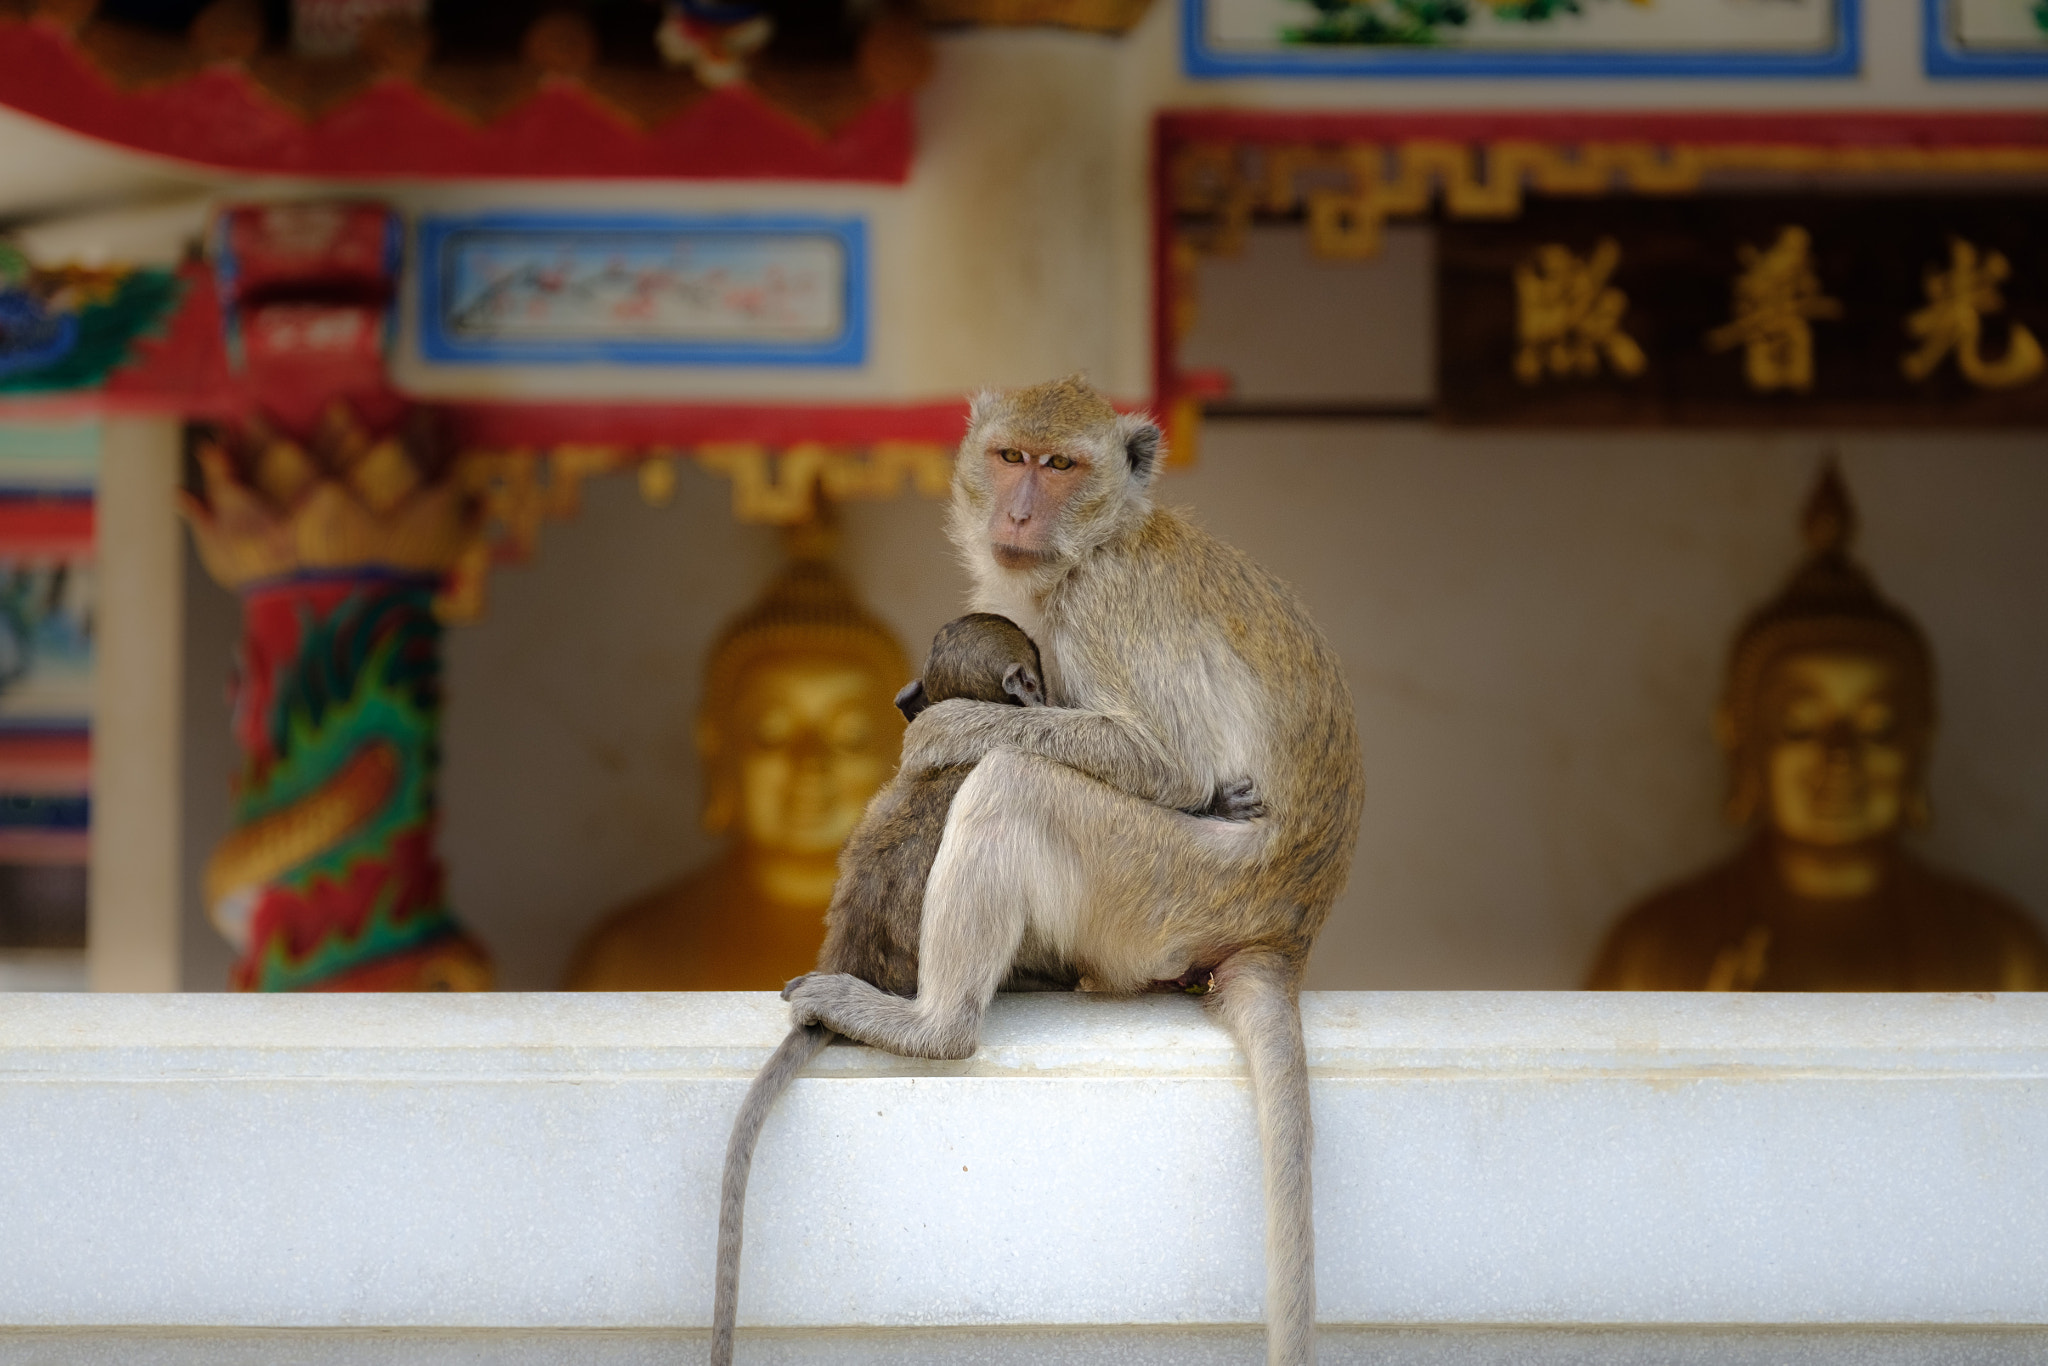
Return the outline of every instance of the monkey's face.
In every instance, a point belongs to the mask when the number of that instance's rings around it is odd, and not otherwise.
[[[973,401],[968,433],[956,465],[954,508],[948,532],[974,563],[1019,572],[1074,563],[1149,508],[1149,490],[1159,454],[1159,429],[1143,416],[1120,414],[1076,376],[1023,390],[981,393]]]
[[[1055,540],[1071,500],[1088,484],[1093,460],[1084,448],[1069,445],[1029,450],[1024,444],[991,443],[984,453],[992,494],[988,532],[992,556],[1006,569],[1028,569],[1055,559],[1059,548]]]

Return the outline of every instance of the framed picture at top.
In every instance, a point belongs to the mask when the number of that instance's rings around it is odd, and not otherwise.
[[[419,343],[428,362],[467,364],[595,363],[726,366],[852,366],[865,360],[868,292],[865,222],[856,218],[745,215],[690,217],[644,214],[505,213],[466,217],[426,217],[419,224]]]
[[[1930,77],[1983,78],[2048,77],[2048,0],[1922,0],[1925,68]]]
[[[1184,0],[1184,59],[1190,75],[1313,78],[1355,76],[1467,77],[1540,76],[1849,77],[1859,70],[1859,0],[1460,0]],[[2023,8],[2033,0],[2007,0]]]

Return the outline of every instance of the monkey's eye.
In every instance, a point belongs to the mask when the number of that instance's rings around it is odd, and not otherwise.
[[[1061,454],[1054,454],[1045,459],[1046,466],[1057,471],[1063,471],[1073,468],[1075,462],[1071,457]]]
[[[1025,463],[1026,457],[1023,452],[1012,448],[999,448],[996,453],[1004,463],[1015,464]]]

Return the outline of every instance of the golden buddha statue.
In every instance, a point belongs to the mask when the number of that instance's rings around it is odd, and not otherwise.
[[[865,610],[830,563],[826,529],[814,524],[791,536],[792,559],[756,604],[727,625],[711,652],[696,736],[707,788],[702,820],[707,830],[734,836],[717,861],[612,913],[585,936],[565,984],[575,990],[773,990],[810,969],[822,942],[839,849],[897,762],[904,723],[892,699],[912,670],[890,629]]]
[[[1856,524],[1847,492],[1831,462],[1808,503],[1803,523],[1809,554],[1781,592],[1749,618],[1734,644],[1716,729],[1731,766],[1730,819],[1753,834],[1737,855],[1636,905],[1611,929],[1589,978],[1589,988],[1653,990],[2033,990],[2048,984],[2048,943],[2020,906],[1990,890],[1928,866],[1902,845],[1902,829],[1927,821],[1925,775],[1935,718],[1934,671],[1928,644],[1912,618],[1882,596],[1849,550]]]

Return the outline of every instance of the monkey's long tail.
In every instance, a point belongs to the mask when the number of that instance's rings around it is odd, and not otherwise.
[[[768,1112],[793,1079],[832,1040],[833,1032],[820,1024],[793,1027],[757,1075],[743,1101],[730,1136],[722,1176],[711,1349],[711,1366],[732,1366],[745,1195],[755,1145]]]
[[[1316,1360],[1314,1242],[1310,1163],[1312,1140],[1307,1064],[1299,1010],[1297,970],[1279,953],[1248,949],[1217,968],[1215,992],[1208,998],[1248,1059],[1259,1122],[1267,1216],[1266,1261],[1268,1366],[1310,1366]]]

